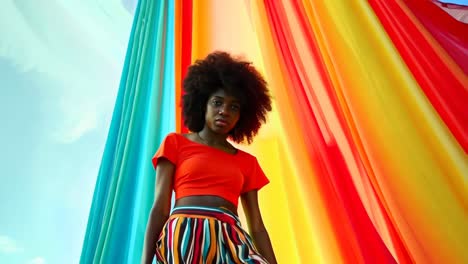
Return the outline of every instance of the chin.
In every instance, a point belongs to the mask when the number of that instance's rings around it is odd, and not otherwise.
[[[233,129],[228,128],[216,127],[212,127],[211,130],[216,133],[219,134],[226,135]]]
[[[221,129],[217,129],[212,131],[218,134],[225,135],[229,134],[230,130]]]

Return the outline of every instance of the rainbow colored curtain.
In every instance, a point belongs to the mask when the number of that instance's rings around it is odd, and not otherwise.
[[[224,50],[243,55],[254,63],[267,77],[274,100],[274,110],[253,145],[239,147],[257,156],[272,182],[260,192],[261,209],[280,263],[468,263],[468,162],[467,158],[468,142],[468,64],[468,26],[457,21],[428,1],[402,0],[393,1],[373,0],[326,1],[274,0],[254,1],[179,0],[175,1],[140,1],[137,12],[111,128],[96,186],[81,262],[88,263],[92,261],[137,263],[141,254],[146,221],[153,199],[154,172],[151,168],[151,157],[167,131],[186,131],[182,124],[180,107],[181,82],[188,64],[214,50]]]

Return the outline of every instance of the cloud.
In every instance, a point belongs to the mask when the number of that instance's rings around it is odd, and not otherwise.
[[[32,259],[27,262],[27,264],[45,264],[46,262],[44,258],[42,257],[36,257]]]
[[[77,71],[77,65],[85,63],[91,58],[99,57],[103,60],[110,60],[115,62],[116,58],[124,57],[129,33],[132,25],[133,15],[125,11],[123,4],[105,5],[98,3],[83,1],[64,1],[67,3],[60,3],[60,1],[52,1],[46,6],[36,1],[18,1],[8,0],[3,2],[0,11],[0,31],[2,38],[0,42],[0,56],[14,59],[18,66],[26,70],[35,68],[52,75],[63,76],[63,67],[70,71]],[[83,54],[78,51],[87,50]],[[83,56],[89,53],[89,57]]]
[[[76,142],[84,135],[102,124],[103,115],[112,110],[127,48],[129,33],[132,25],[133,15],[126,10],[124,4],[118,1],[114,4],[90,3],[86,1],[68,1],[64,4],[57,0],[45,6],[36,1],[16,1],[8,0],[0,10],[0,58],[11,62],[19,72],[28,73],[33,70],[52,82],[36,84],[42,100],[47,102],[42,113],[47,115],[47,134],[53,136],[56,141],[65,144]],[[127,0],[125,5],[132,6],[137,0]],[[12,83],[20,81],[14,79],[10,79]],[[11,27],[6,25],[16,25]]]
[[[21,252],[23,251],[23,247],[22,249],[14,240],[7,236],[0,236],[0,252],[8,254],[16,253]]]
[[[96,110],[92,109],[83,109],[82,107],[81,112],[76,112],[64,111],[66,114],[66,118],[60,126],[61,126],[55,134],[55,138],[61,143],[68,144],[72,143],[80,139],[82,136],[96,128],[98,124],[98,114]]]

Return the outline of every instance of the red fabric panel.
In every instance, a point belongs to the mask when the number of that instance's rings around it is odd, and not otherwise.
[[[468,153],[468,107],[465,105],[468,100],[467,81],[466,76],[459,76],[454,68],[456,64],[447,64],[440,53],[428,39],[423,34],[411,18],[396,1],[369,0],[370,4],[405,62],[429,100],[447,126],[464,150]],[[436,16],[450,17],[441,10],[437,10],[443,13],[432,14]],[[431,7],[438,8],[431,3],[421,0]],[[415,1],[406,0],[405,3],[411,3],[412,6]],[[435,16],[433,20],[439,20]]]

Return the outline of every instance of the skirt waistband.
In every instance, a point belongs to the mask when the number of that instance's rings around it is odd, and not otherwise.
[[[220,208],[207,207],[195,206],[182,206],[174,208],[172,211],[170,218],[173,218],[178,216],[193,217],[193,218],[200,217],[205,218],[209,217],[216,218],[217,220],[231,224],[240,226],[240,221],[238,216],[226,209]]]

